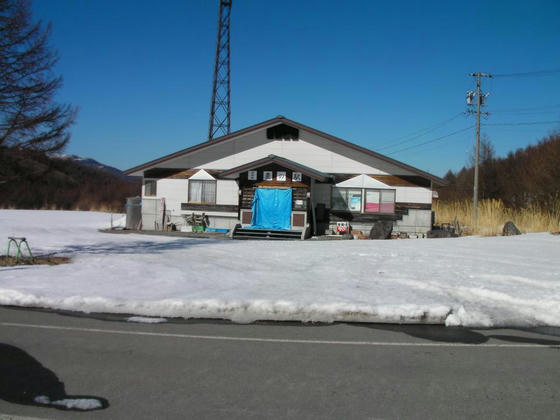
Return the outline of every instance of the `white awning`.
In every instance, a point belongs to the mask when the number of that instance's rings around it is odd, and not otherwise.
[[[361,188],[384,189],[393,189],[395,188],[364,174],[362,174],[334,185],[337,187],[352,188]]]
[[[203,169],[201,169],[188,179],[191,180],[215,180],[215,178]]]

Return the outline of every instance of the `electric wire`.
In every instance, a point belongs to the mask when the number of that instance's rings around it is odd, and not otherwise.
[[[392,155],[411,149],[418,147],[438,141],[452,136],[468,130],[475,127],[475,124],[465,128],[434,139],[413,145],[387,154],[388,155]],[[510,123],[492,123],[484,124],[484,126],[525,126],[530,125],[549,124],[560,123],[560,120],[555,120],[553,121],[524,122]]]
[[[421,130],[414,132],[420,134],[414,134],[408,138],[409,135],[400,137],[395,140],[406,138],[406,139],[395,143],[394,140],[391,142],[386,142],[380,147],[376,148],[376,150],[383,150],[392,148],[399,145],[404,144],[421,137],[434,131],[460,116],[460,115],[464,115],[464,112],[459,112],[453,116],[437,124]]]
[[[491,113],[502,113],[517,112],[532,111],[536,111],[549,109],[560,108],[560,104],[555,104],[553,105],[546,105],[535,107],[524,108],[520,108],[500,109],[491,111]]]
[[[560,110],[543,110],[539,111],[520,111],[500,112],[497,114],[511,114],[512,116],[533,115],[540,115],[551,114],[558,115],[560,112]],[[491,116],[495,112],[490,112]]]
[[[550,70],[546,70],[527,72],[516,73],[498,74],[492,74],[493,79],[494,78],[507,77],[523,77],[538,76],[550,74],[560,73],[560,69],[552,69]]]
[[[474,123],[473,125],[464,128],[445,135],[420,143],[403,148],[399,150],[388,153],[388,155],[392,155],[395,154],[411,149],[418,147],[438,141],[452,136],[468,130],[475,127]]]
[[[500,123],[487,123],[483,125],[487,126],[515,126],[530,125],[551,124],[560,123],[560,120],[554,120],[552,121],[545,121],[525,122],[520,122]]]

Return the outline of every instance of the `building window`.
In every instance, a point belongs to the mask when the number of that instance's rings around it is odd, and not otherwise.
[[[365,212],[379,212],[380,210],[380,196],[381,194],[379,190],[366,190],[365,203]]]
[[[305,210],[307,207],[307,188],[301,188],[297,187],[299,188],[292,188],[292,199],[293,201],[292,206],[293,210]]]
[[[144,195],[147,196],[156,196],[157,194],[157,181],[155,180],[145,180],[144,183]]]
[[[355,212],[361,212],[362,208],[362,189],[341,188],[337,188],[333,188],[332,203],[332,209],[337,210],[345,210]]]
[[[264,171],[263,174],[263,180],[265,181],[269,181],[273,180],[273,171]]]
[[[395,213],[395,190],[375,189],[341,188],[334,187],[332,191],[332,209],[355,212],[376,213]],[[362,209],[362,200],[364,201],[363,210]]]
[[[215,204],[216,200],[216,181],[208,180],[189,180],[188,202],[192,203],[196,203]]]
[[[365,194],[365,205],[364,210],[368,213],[394,213],[395,209],[395,190],[378,190],[366,189]]]

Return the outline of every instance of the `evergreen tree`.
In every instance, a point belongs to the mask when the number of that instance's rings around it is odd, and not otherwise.
[[[53,68],[58,58],[56,52],[50,48],[48,41],[51,29],[50,25],[43,27],[41,22],[33,23],[31,19],[30,3],[25,0],[0,0],[0,149],[12,148],[21,151],[29,150],[45,152],[52,152],[62,149],[70,139],[69,128],[74,121],[76,110],[71,105],[55,103],[54,97],[62,82],[61,77],[53,74]]]

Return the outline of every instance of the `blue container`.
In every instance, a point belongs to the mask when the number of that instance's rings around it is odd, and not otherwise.
[[[206,232],[211,232],[227,234],[229,230],[227,229],[219,228],[215,228],[207,227],[206,230]]]

